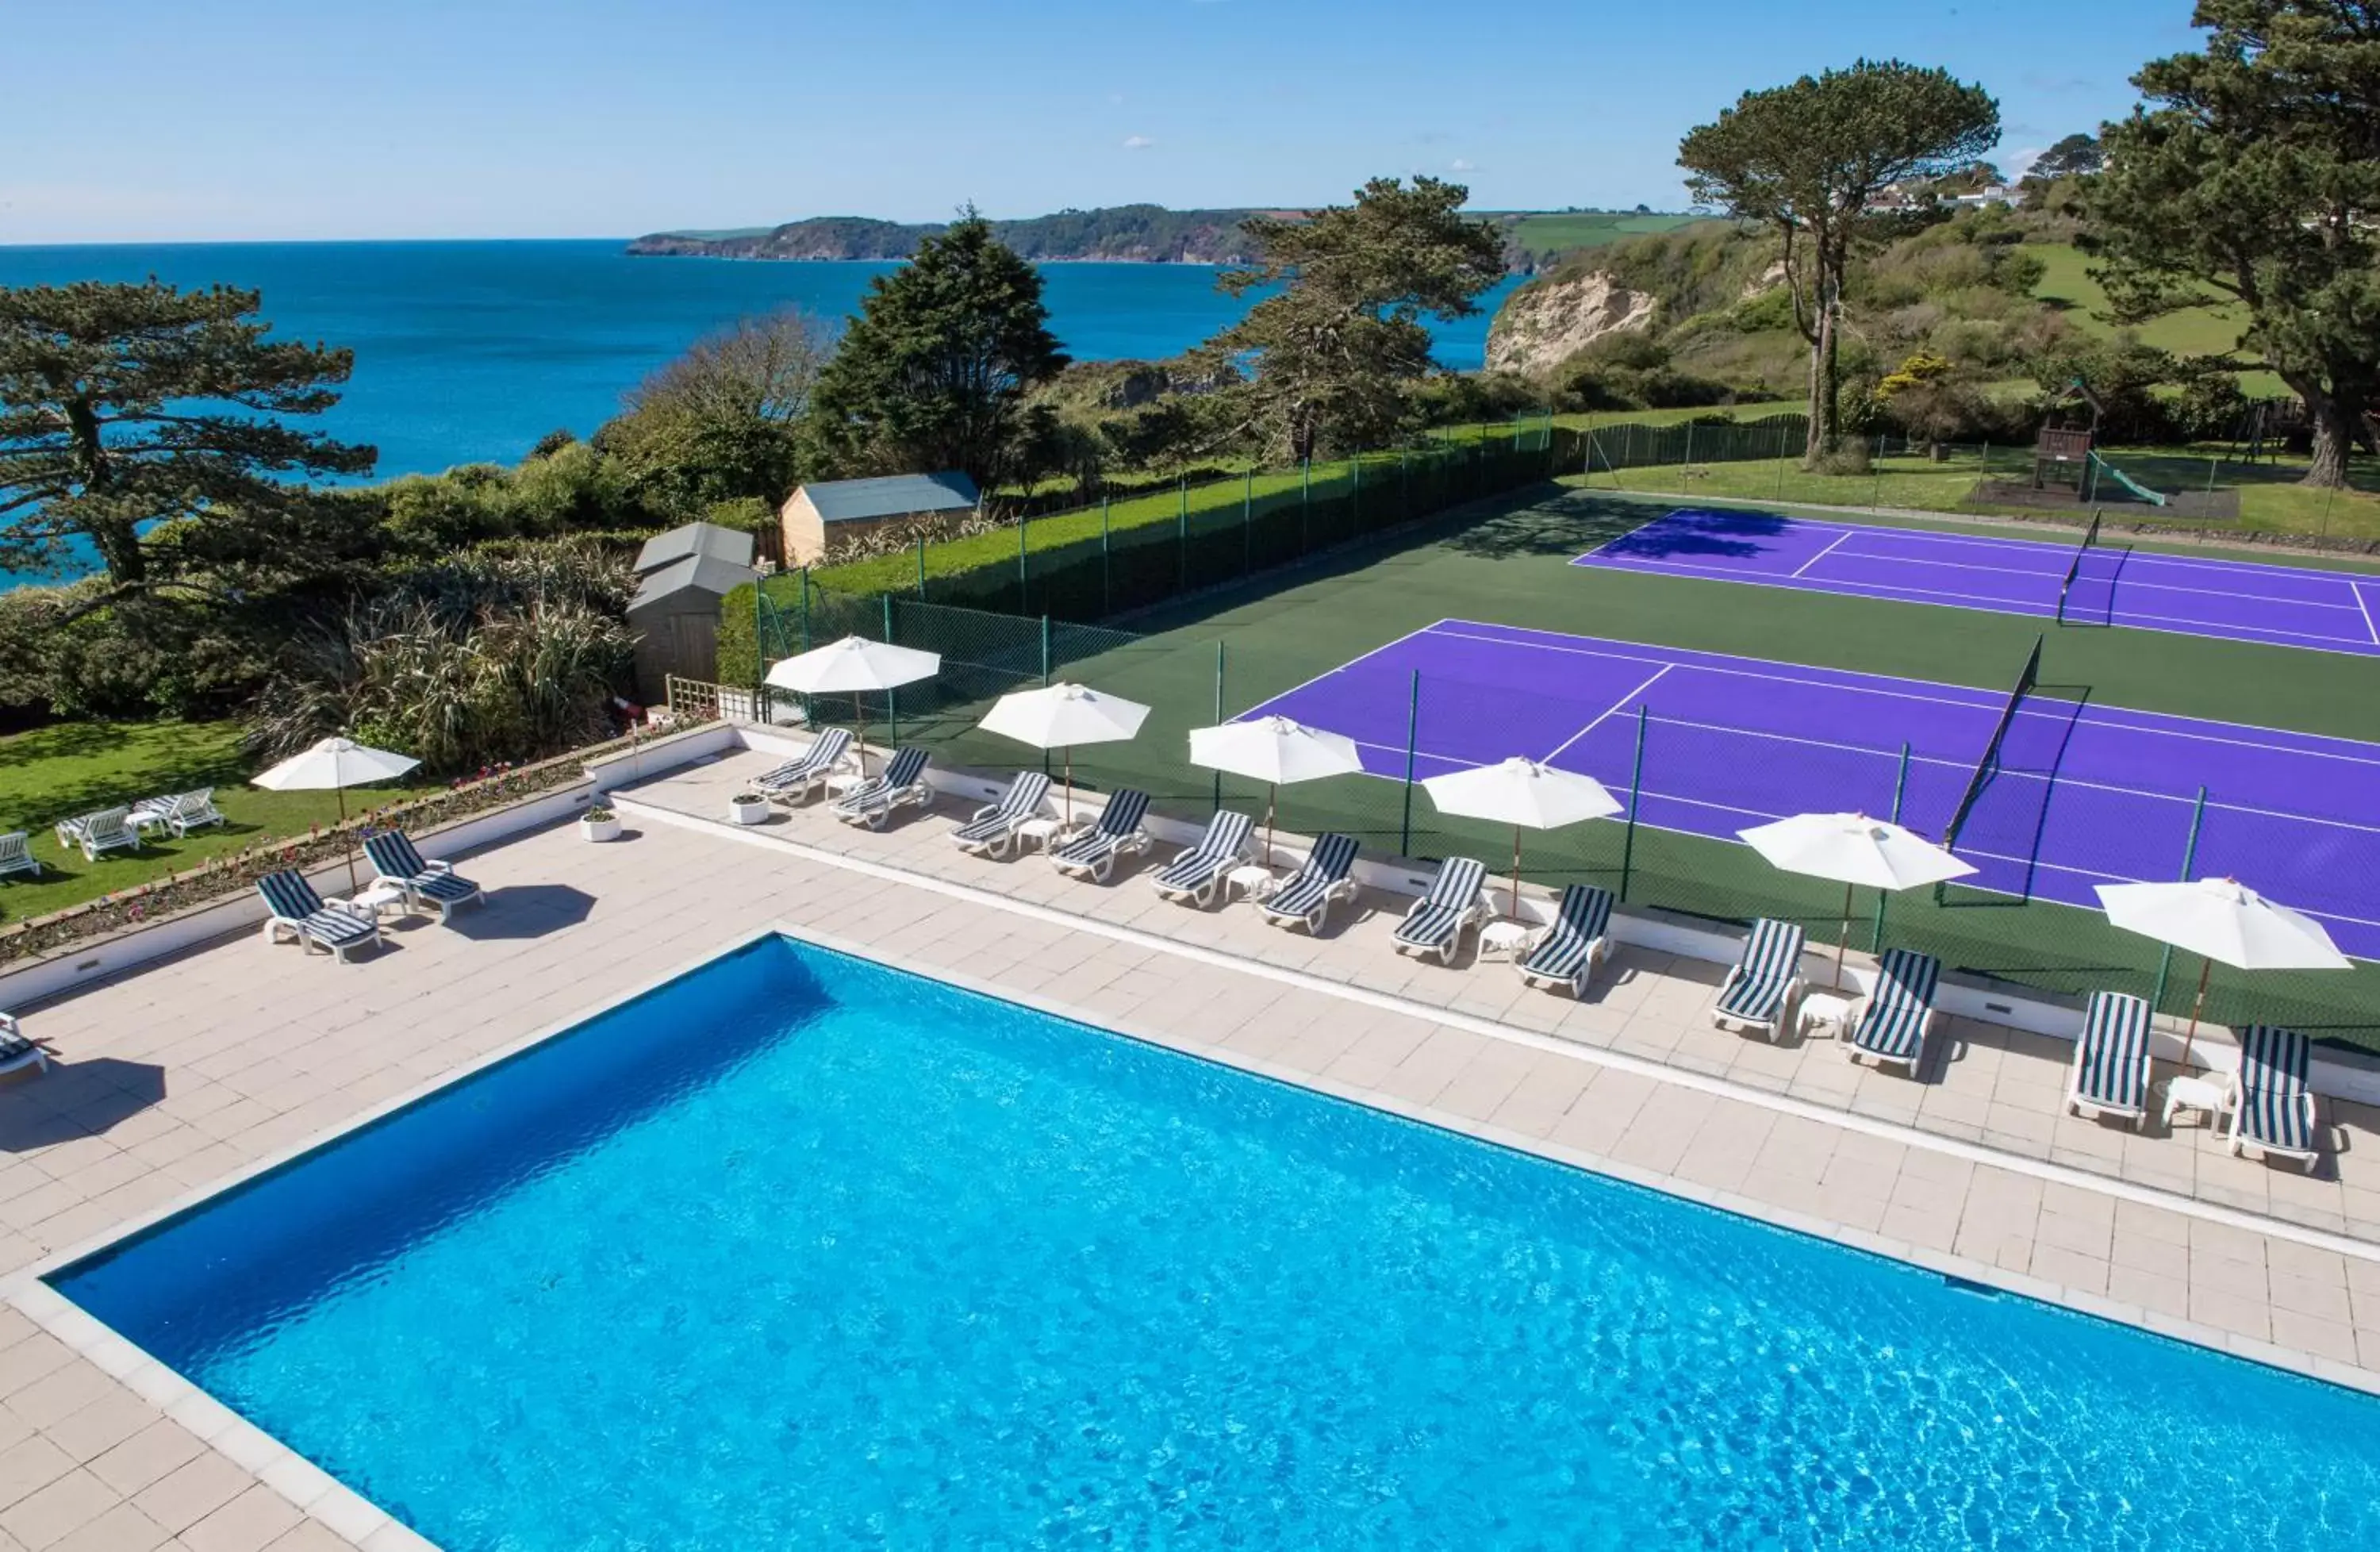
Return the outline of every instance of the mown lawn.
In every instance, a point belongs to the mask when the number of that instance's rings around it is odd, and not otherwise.
[[[2090,259],[2073,247],[2060,244],[2027,244],[2023,250],[2042,261],[2046,269],[2034,295],[2061,309],[2068,321],[2086,333],[2103,337],[2114,336],[2119,326],[2101,316],[2109,305],[2105,290],[2089,273]],[[2134,326],[2132,331],[2143,344],[2182,355],[2221,355],[2236,349],[2245,321],[2238,308],[2216,302],[2174,313]],[[2252,397],[2277,396],[2289,392],[2277,377],[2266,370],[2239,373],[2240,387]]]
[[[244,751],[237,723],[73,722],[0,738],[0,831],[26,831],[44,871],[38,879],[17,874],[0,881],[0,919],[21,920],[195,867],[205,858],[336,821],[338,795],[331,792],[271,793],[245,784],[260,764]],[[57,820],[161,793],[214,786],[214,802],[229,822],[178,841],[154,830],[140,851],[106,853],[96,864],[60,847],[52,828]],[[390,786],[347,794],[351,813],[438,788]]]

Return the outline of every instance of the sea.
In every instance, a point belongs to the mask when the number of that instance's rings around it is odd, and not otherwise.
[[[624,239],[0,247],[0,286],[156,278],[184,287],[219,283],[257,289],[275,336],[351,347],[356,367],[339,405],[310,423],[339,438],[377,447],[376,478],[442,470],[462,463],[517,461],[546,432],[565,428],[583,437],[619,409],[623,394],[696,340],[747,316],[795,305],[834,321],[856,312],[870,282],[897,266],[880,262],[753,261],[626,256]],[[1076,359],[1153,358],[1176,354],[1235,321],[1249,304],[1218,291],[1214,267],[1148,263],[1055,263],[1042,266],[1052,330]],[[1436,328],[1438,359],[1453,369],[1481,366],[1488,321],[1509,281],[1472,318]],[[0,588],[46,578],[0,575]]]

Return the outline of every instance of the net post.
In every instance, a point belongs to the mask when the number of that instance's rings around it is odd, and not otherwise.
[[[1623,855],[1619,899],[1626,902],[1633,875],[1633,855],[1638,822],[1648,714],[1648,706],[1640,703],[1629,791],[1629,799],[1623,843]]]
[[[1216,644],[1216,655],[1214,683],[1214,721],[1218,726],[1224,721],[1226,643],[1219,638]],[[1222,792],[1221,770],[1218,768],[1212,775],[1212,807],[1220,812],[1223,800]]]
[[[1900,752],[1890,816],[1891,822],[1900,824],[1912,756],[1912,745],[1904,740]],[[1880,955],[1889,891],[1878,890],[1870,952]]]
[[[1414,780],[1416,760],[1418,711],[1421,677],[1416,668],[1411,674],[1408,714],[1408,733],[1402,786],[1402,806],[1399,855],[1411,856],[1411,828]]]
[[[2196,851],[2207,799],[2207,789],[2203,785],[2197,794],[2180,876],[2180,881],[2187,882],[2194,867]],[[2173,947],[2169,944],[2163,946],[2150,1003],[2153,1012],[2161,1008],[2173,957]]]

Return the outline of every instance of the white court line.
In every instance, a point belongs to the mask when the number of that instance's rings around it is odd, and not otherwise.
[[[2351,605],[2311,600],[2299,600],[2248,596],[2234,589],[2159,583],[2125,576],[2120,585],[2126,594],[2153,591],[2240,600],[2291,609],[2348,610]],[[2059,581],[2064,574],[1975,564],[1959,561],[1938,561],[1853,551],[1851,558],[1875,559],[1894,565],[1933,567],[1956,571]],[[2118,584],[2111,578],[2084,576],[2077,580],[2106,581],[2112,588]],[[2129,552],[2125,554],[2136,557],[2137,553]]]
[[[1791,573],[1792,576],[1799,577],[1818,563],[1854,537],[1856,530],[1843,532],[1822,550]]]
[[[1264,709],[1419,637],[1434,632],[1439,626],[1449,623],[1445,616],[1431,624],[1418,627],[1342,663],[1310,677],[1306,680],[1267,697],[1245,711],[1225,720],[1233,721],[1259,714]]]
[[[1596,728],[1624,709],[1679,664],[1672,662],[1664,666],[1617,700],[1545,757],[1541,763],[1548,764]]]
[[[2348,585],[2350,592],[2355,598],[2358,609],[2362,614],[2366,628],[2375,646],[2380,646],[2380,626],[2376,626],[2363,594],[2361,584],[2351,581]]]
[[[1605,564],[1614,569],[1630,569],[1803,592],[1819,591],[1905,602],[1925,601],[1942,606],[2035,618],[2051,618],[2054,612],[2046,604],[2015,599],[1983,602],[1989,595],[1852,582],[1802,584],[1752,576],[1740,571],[1685,563],[1618,559]],[[2373,656],[2360,640],[2351,645],[2334,645],[2350,638],[2258,626],[2226,627],[2218,623],[2124,611],[2113,615],[2118,624],[2135,624],[2139,628],[2299,649],[2332,651],[2361,657]],[[2296,642],[2271,639],[2283,637],[2297,637]]]

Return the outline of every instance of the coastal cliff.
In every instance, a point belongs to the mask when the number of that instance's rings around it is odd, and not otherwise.
[[[1070,210],[1045,216],[990,223],[995,237],[1025,258],[1036,261],[1097,261],[1220,264],[1245,262],[1253,255],[1240,224],[1257,212],[1293,217],[1304,212],[1244,210],[1174,211],[1146,204],[1083,211]],[[891,261],[908,258],[921,238],[945,230],[943,224],[904,224],[868,218],[831,216],[804,219],[766,229],[727,233],[662,233],[638,237],[626,247],[631,256],[703,257],[760,260]]]
[[[1503,304],[1493,321],[1487,346],[1486,366],[1488,370],[1536,373],[1552,369],[1594,341],[1610,334],[1646,329],[1653,321],[1658,298],[1624,285],[1609,272],[1593,271],[1567,277],[1539,279],[1513,293]]]

